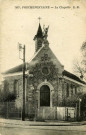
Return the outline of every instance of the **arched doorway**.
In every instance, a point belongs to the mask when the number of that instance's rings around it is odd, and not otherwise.
[[[55,112],[55,107],[52,107],[52,93],[54,90],[53,86],[46,80],[45,81],[40,84],[39,83],[38,90],[38,107],[37,118],[41,120],[42,119],[55,119],[55,114],[56,110]]]
[[[49,86],[45,85],[43,85],[42,87],[41,85],[40,92],[40,107],[47,106],[49,107],[50,105],[50,90]]]

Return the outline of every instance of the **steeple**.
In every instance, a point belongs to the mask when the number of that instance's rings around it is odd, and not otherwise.
[[[36,52],[42,47],[43,39],[43,34],[42,29],[39,21],[39,25],[38,28],[37,33],[34,38],[35,44],[35,52]]]
[[[38,32],[37,30],[37,35],[38,37],[42,37],[43,36],[42,29],[40,24],[39,22]]]
[[[42,29],[40,23],[39,24],[39,25],[37,33],[34,38],[34,40],[37,38],[42,38],[43,36]]]

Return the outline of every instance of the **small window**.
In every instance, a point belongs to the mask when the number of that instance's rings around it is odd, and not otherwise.
[[[5,80],[4,85],[4,89],[5,93],[9,91],[9,84],[7,80]]]
[[[66,96],[69,97],[69,84],[67,82],[67,85]]]
[[[46,66],[42,68],[42,72],[44,75],[48,75],[49,73],[49,71],[48,66],[47,68]]]
[[[75,87],[75,94],[77,94],[77,87]]]
[[[18,96],[19,96],[19,87],[18,80],[14,80],[14,94]]]
[[[71,95],[73,95],[73,85],[71,83]]]

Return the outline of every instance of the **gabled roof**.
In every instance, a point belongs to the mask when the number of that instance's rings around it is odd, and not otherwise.
[[[46,48],[46,46],[42,46],[34,55],[30,62],[27,63],[26,61],[26,65],[27,65],[27,67],[26,70],[28,70],[30,66],[31,66],[33,65],[36,64],[36,60],[38,64],[39,59],[40,59],[41,56],[41,53],[43,53],[44,50],[46,54],[46,49],[45,48]],[[83,84],[86,84],[84,81],[81,80],[81,79],[75,75],[65,70],[62,73],[64,77],[65,76],[69,78],[74,80]],[[11,74],[11,73],[18,73],[18,72],[22,72],[23,71],[23,64],[17,66],[8,70],[8,71],[4,72],[3,74],[6,74],[7,75],[7,74]],[[52,51],[49,47],[49,46],[47,46],[48,47],[48,50],[51,56],[51,57],[55,58],[56,62],[58,62],[58,64],[60,64],[61,65],[61,64]],[[37,60],[38,60],[38,61]],[[54,61],[53,61],[54,62]]]
[[[3,73],[1,74],[6,74],[13,73],[22,72],[23,70],[23,64],[19,65],[10,69]],[[27,65],[29,63],[24,63]]]
[[[86,84],[85,82],[80,79],[80,78],[73,74],[65,70],[64,70],[62,74],[64,75],[62,76],[65,76],[76,81],[81,83]],[[5,75],[12,73],[16,73],[24,71],[23,70],[23,64],[17,66],[13,68],[12,68],[2,74],[7,74]],[[28,64],[29,66],[29,63],[25,63]],[[29,69],[28,67],[27,70]]]
[[[46,52],[49,56],[50,58],[51,56],[51,61],[52,59],[53,63],[58,65],[63,66],[54,54],[52,50],[51,50],[49,46],[45,45],[43,45],[35,54],[29,63],[30,64],[32,65],[33,62],[38,61],[39,61],[41,57],[42,57],[45,52],[46,55]]]
[[[8,74],[12,73],[21,72],[23,71],[23,64],[21,64],[17,66],[10,69],[3,73],[1,74]],[[29,63],[30,63],[30,66],[32,61],[35,57],[36,57],[38,53],[42,50],[43,46],[34,54],[34,55],[32,59],[31,58],[30,62],[28,62],[24,63],[27,65],[28,65],[27,71],[29,68]]]

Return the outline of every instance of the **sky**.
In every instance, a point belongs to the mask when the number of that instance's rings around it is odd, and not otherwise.
[[[86,41],[86,1],[84,0],[53,0],[49,1],[49,0],[44,1],[40,0],[36,1],[32,0],[33,1],[25,0],[14,0],[16,1],[9,0],[3,1],[1,0],[0,9],[1,10],[0,15],[1,17],[0,26],[0,74],[5,71],[22,63],[22,61],[19,57],[18,42],[26,46],[26,60],[27,62],[33,57],[35,49],[35,43],[33,39],[37,32],[38,27],[39,23],[38,17],[42,17],[41,18],[40,22],[42,29],[44,24],[47,27],[49,25],[48,37],[49,45],[52,50],[56,56],[62,64],[67,71],[73,72],[73,60],[79,57],[80,57],[80,48],[83,42]],[[40,9],[35,8],[35,5],[36,6],[40,6]],[[0,82],[2,79],[2,75],[0,75]],[[33,6],[34,8],[30,8],[30,6]]]

